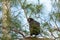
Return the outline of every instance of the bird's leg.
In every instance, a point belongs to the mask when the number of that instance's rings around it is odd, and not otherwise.
[[[32,34],[30,34],[30,37],[32,37]]]

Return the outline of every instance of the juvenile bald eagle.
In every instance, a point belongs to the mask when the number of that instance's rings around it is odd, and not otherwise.
[[[36,35],[40,34],[40,23],[39,23],[32,18],[28,18],[29,26],[30,24],[29,30],[30,28],[30,33],[31,37],[33,35],[37,36]]]

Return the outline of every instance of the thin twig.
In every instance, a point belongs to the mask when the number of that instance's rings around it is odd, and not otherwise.
[[[21,31],[14,29],[13,31],[22,35],[23,37],[24,39],[25,37],[25,36],[22,31]]]

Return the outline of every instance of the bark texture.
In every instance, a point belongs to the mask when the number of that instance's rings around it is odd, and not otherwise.
[[[23,40],[55,40],[51,38],[39,38],[31,37],[27,37]]]
[[[2,0],[2,31],[3,37],[2,35],[2,40],[11,40],[11,37],[9,33],[10,31],[10,19],[11,21],[10,16],[10,0]]]

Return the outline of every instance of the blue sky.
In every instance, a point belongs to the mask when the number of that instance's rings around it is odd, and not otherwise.
[[[43,8],[45,13],[47,10],[48,14],[50,12],[52,7],[51,2],[50,0],[40,0],[40,4],[43,4],[44,6],[45,7]],[[29,4],[30,3],[38,4],[38,0],[33,1],[35,0],[28,0]]]
[[[42,5],[44,6],[42,10],[43,14],[43,15],[40,16],[44,19],[46,18],[47,19],[50,17],[47,17],[50,12],[51,12],[52,8],[51,1],[49,0],[40,0],[40,4],[44,4]],[[19,17],[19,20],[21,16],[23,18],[21,20],[24,22],[20,22],[24,25],[26,23],[27,23],[26,17],[23,9],[21,9],[20,5],[18,8],[18,9],[14,7],[10,9],[13,9],[10,11],[15,11],[19,9],[20,9],[22,10],[20,10],[13,14],[16,15],[20,12],[21,13]],[[27,0],[28,3],[31,3],[38,4],[38,1],[37,0],[33,1],[35,0]],[[1,14],[0,13],[0,15],[1,15]]]
[[[48,19],[48,15],[51,11],[52,9],[51,1],[50,0],[40,0],[40,4],[43,4],[43,6],[44,6],[42,10],[44,14],[42,16],[44,20],[44,18]],[[25,25],[26,24],[26,26],[21,29],[23,29],[29,31],[29,27],[27,27],[28,23],[27,23],[26,17],[23,9],[22,10],[20,6],[18,7],[18,9],[14,7],[14,8],[11,8],[11,11],[16,11],[16,10],[21,9],[21,10],[18,11],[15,13],[14,14],[17,15],[17,13],[19,13],[19,12],[21,13],[19,17],[19,20],[22,20],[23,22],[21,22],[22,23],[22,25]],[[34,4],[38,4],[38,1],[37,0],[27,0],[28,3],[34,3]],[[20,17],[22,17],[20,18]],[[0,14],[1,15],[1,14]],[[22,19],[21,19],[22,18]],[[25,29],[26,28],[26,29]]]
[[[48,14],[51,12],[51,8],[52,8],[51,1],[50,0],[40,0],[40,4],[43,4],[44,7],[43,8],[42,10],[43,11],[43,15],[42,16],[44,20],[44,16],[45,18],[48,19],[47,15],[48,16]],[[22,25],[25,25],[25,27],[23,27],[24,30],[30,31],[28,30],[30,28],[26,26],[28,25],[24,11],[22,8],[21,11],[18,12],[21,12],[22,15],[19,16],[23,18],[21,19],[23,22],[21,22],[22,23]],[[37,4],[38,2],[37,0],[34,1],[34,0],[29,0],[27,1],[28,3],[34,3],[34,4]],[[19,18],[20,19],[20,18]],[[39,19],[38,20],[39,20]],[[27,23],[27,24],[26,23]],[[26,24],[26,25],[25,24]],[[26,28],[26,29],[25,29]]]

